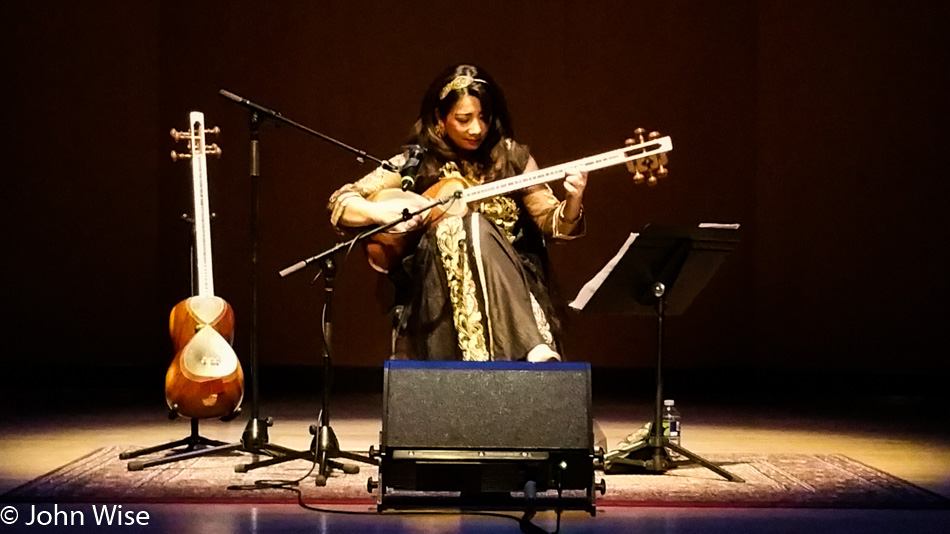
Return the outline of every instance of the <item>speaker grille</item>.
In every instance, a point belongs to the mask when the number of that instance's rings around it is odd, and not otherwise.
[[[537,364],[514,362],[405,362],[393,361],[386,364],[384,386],[383,448],[556,450],[561,449],[592,450],[590,368],[586,363],[563,363]]]

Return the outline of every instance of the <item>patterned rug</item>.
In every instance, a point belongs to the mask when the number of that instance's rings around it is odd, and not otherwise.
[[[608,484],[606,494],[598,497],[598,506],[682,506],[899,509],[950,508],[950,500],[842,455],[720,455],[705,457],[743,479],[745,483],[729,482],[702,466],[682,466],[661,474],[596,474]],[[227,489],[231,486],[253,486],[257,480],[295,480],[307,474],[312,464],[302,459],[237,474],[233,467],[253,461],[254,457],[241,453],[200,457],[134,471],[127,470],[127,462],[119,459],[120,448],[100,449],[0,496],[3,502],[133,502],[138,503],[181,502],[289,502],[298,499],[293,492],[273,488],[244,491]],[[316,487],[312,475],[301,481],[298,487],[306,502],[316,504],[374,504],[375,496],[367,491],[367,478],[377,478],[377,467],[361,464],[359,474],[345,474],[335,471],[325,487]]]

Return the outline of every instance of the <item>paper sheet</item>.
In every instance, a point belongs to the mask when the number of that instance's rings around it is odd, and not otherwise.
[[[582,310],[616,266],[640,233],[631,233],[620,249],[610,261],[590,280],[583,286],[574,300],[568,304],[569,307],[578,311]]]
[[[583,286],[574,300],[567,305],[577,311],[583,310],[592,297],[601,286],[639,235],[639,233],[631,233],[620,249],[610,261],[590,280]],[[699,223],[698,228],[708,228],[738,230],[741,224],[737,223]]]

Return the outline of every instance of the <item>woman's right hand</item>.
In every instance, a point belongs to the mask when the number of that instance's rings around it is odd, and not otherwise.
[[[376,202],[376,223],[380,225],[384,225],[404,217],[404,211],[412,212],[418,209],[411,206],[406,203],[390,201],[391,202]],[[423,218],[420,214],[416,214],[409,219],[401,222],[385,230],[390,233],[404,233],[412,231],[422,226],[423,222]]]
[[[404,217],[405,212],[415,212],[429,205],[431,202],[421,195],[411,192],[396,191],[374,203],[377,207],[377,224],[383,225]],[[391,233],[403,233],[412,231],[422,227],[424,223],[424,218],[422,214],[416,214],[409,219],[403,221],[387,230]]]
[[[408,192],[395,191],[382,196],[376,200],[369,200],[362,198],[357,198],[347,201],[343,217],[347,225],[354,226],[366,226],[371,224],[384,225],[403,218],[404,211],[414,212],[426,206],[431,202],[420,195]],[[405,233],[423,226],[423,216],[418,214],[407,220],[400,222],[386,231],[392,233]]]

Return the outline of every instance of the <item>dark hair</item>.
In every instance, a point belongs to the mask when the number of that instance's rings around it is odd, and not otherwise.
[[[445,139],[437,130],[440,119],[444,120],[454,105],[465,95],[472,95],[479,100],[486,120],[488,131],[480,147],[469,155],[473,163],[482,165],[487,174],[486,180],[498,179],[508,166],[506,140],[513,137],[513,129],[505,97],[500,87],[485,69],[469,64],[459,64],[446,69],[431,83],[423,99],[411,142],[422,146],[427,151],[420,172],[419,185],[427,187],[437,180],[440,168],[446,161],[456,161],[461,157],[456,147]]]

